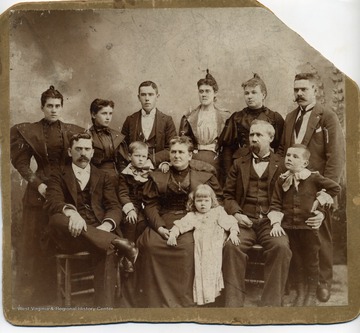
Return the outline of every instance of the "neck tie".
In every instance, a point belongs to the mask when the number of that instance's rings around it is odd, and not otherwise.
[[[304,115],[308,112],[312,110],[312,108],[308,109],[310,110],[301,109],[301,114],[297,120],[295,124],[294,130],[295,129],[296,136],[298,136],[298,135],[300,131],[303,120]]]
[[[254,160],[256,164],[260,163],[261,162],[269,162],[270,160],[270,155],[266,156],[261,158],[262,157],[254,157]]]

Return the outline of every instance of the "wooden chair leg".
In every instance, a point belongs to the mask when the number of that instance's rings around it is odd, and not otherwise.
[[[62,273],[61,260],[60,258],[56,258],[56,262],[57,278],[57,302],[59,306],[61,306],[63,305],[62,288],[63,282]]]
[[[65,260],[65,301],[65,305],[66,307],[70,307],[71,305],[71,268],[70,261],[67,257]]]

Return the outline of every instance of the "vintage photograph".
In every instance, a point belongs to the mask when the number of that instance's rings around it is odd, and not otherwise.
[[[9,145],[11,188],[11,276],[10,307],[22,317],[32,311],[48,312],[93,311],[107,312],[111,318],[138,316],[138,309],[189,309],[211,311],[215,308],[242,311],[278,307],[305,313],[349,306],[346,144],[347,79],[338,69],[266,9],[260,7],[182,8],[105,8],[79,8],[12,10],[9,20],[10,141]]]

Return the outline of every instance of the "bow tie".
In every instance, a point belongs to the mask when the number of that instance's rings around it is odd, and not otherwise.
[[[261,162],[269,162],[270,160],[270,155],[266,156],[261,158],[262,157],[255,157],[254,155],[254,162],[257,164]]]
[[[99,133],[103,133],[109,135],[111,134],[110,129],[107,127],[103,127],[101,128],[96,128],[96,132]]]
[[[301,171],[296,173],[292,173],[288,171],[280,175],[280,179],[284,179],[284,183],[282,185],[284,192],[287,192],[294,183],[295,190],[298,191],[298,187],[301,180],[304,180],[308,178],[311,174],[311,173],[308,169],[304,169]]]
[[[135,180],[137,180],[141,182],[146,182],[148,179],[149,173],[151,168],[149,167],[151,166],[145,166],[142,168],[137,168],[133,166],[130,166],[130,168],[133,174]]]

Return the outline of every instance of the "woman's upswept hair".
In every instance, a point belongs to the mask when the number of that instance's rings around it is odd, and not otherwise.
[[[195,205],[195,199],[198,198],[205,198],[210,197],[212,202],[211,207],[212,208],[219,206],[219,204],[215,193],[211,187],[209,185],[205,184],[199,184],[194,191],[189,194],[189,196],[186,207],[188,211],[195,212],[197,211]]]
[[[254,73],[254,74],[253,78],[250,79],[241,84],[244,89],[247,87],[255,88],[256,86],[260,86],[261,93],[262,92],[265,96],[266,98],[267,94],[267,90],[266,86],[264,82],[257,73]]]
[[[219,89],[218,86],[218,85],[214,77],[209,73],[209,69],[206,70],[207,73],[204,79],[200,79],[197,83],[198,88],[200,88],[201,85],[208,85],[212,87],[215,93],[217,93]]]
[[[59,91],[55,89],[53,85],[51,85],[47,90],[42,93],[41,98],[41,107],[44,107],[48,98],[60,99],[61,101],[61,106],[63,106],[63,96]]]

